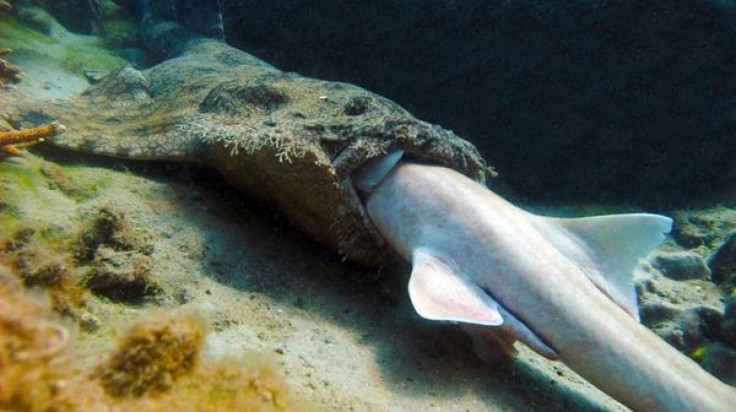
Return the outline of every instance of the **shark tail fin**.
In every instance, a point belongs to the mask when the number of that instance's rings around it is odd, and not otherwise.
[[[638,321],[639,319],[637,301],[633,284],[632,273],[638,261],[663,242],[672,227],[672,219],[661,215],[639,213],[635,214],[608,215],[573,219],[543,218],[537,221],[536,227],[547,236],[552,238],[559,250],[569,258],[578,264],[595,285]]]

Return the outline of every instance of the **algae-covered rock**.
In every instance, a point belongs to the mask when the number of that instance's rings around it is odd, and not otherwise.
[[[736,211],[727,207],[719,206],[715,206],[704,210],[681,210],[673,213],[675,224],[672,234],[677,243],[686,248],[693,248],[704,247],[714,251],[730,232],[736,230]]]
[[[26,123],[52,119],[75,125],[66,134],[55,139],[57,145],[104,155],[133,158],[190,161],[212,166],[239,189],[278,208],[299,228],[316,240],[359,262],[376,265],[385,259],[388,250],[367,217],[349,178],[352,172],[369,160],[395,150],[403,150],[412,160],[442,164],[483,182],[489,169],[474,147],[450,131],[418,120],[401,107],[387,99],[353,85],[316,80],[281,71],[246,53],[214,40],[198,38],[172,22],[152,24],[144,33],[149,47],[166,52],[171,58],[142,72],[130,67],[117,71],[78,97],[50,104],[43,108],[25,107],[22,95],[15,94],[14,107]]]
[[[703,348],[704,353],[702,356],[701,366],[710,373],[732,386],[736,385],[736,347],[717,342]]]
[[[713,281],[720,284],[725,283],[729,283],[731,288],[736,287],[736,232],[731,232],[724,241],[708,259],[707,263],[713,275]]]
[[[197,410],[250,411],[281,411],[306,410],[291,398],[290,392],[272,365],[262,357],[253,357],[244,361],[242,357],[202,364],[200,359],[204,344],[205,330],[201,319],[188,315],[174,315],[170,313],[161,313],[138,322],[119,343],[118,347],[108,360],[99,366],[96,373],[105,392],[123,407],[132,408],[140,407],[145,410],[178,410],[182,408],[193,408]]]
[[[104,0],[39,0],[36,2],[41,4],[62,24],[71,31],[87,34],[91,34],[95,28],[99,28],[101,25]]]
[[[201,322],[195,318],[189,317],[172,318],[168,313],[139,322],[119,344],[118,348],[106,363],[102,364],[98,369],[101,383],[108,394],[118,397],[138,397],[148,394],[156,394],[169,390],[179,378],[192,372],[197,365],[204,340],[205,330]]]
[[[6,83],[18,83],[23,77],[21,70],[17,67],[11,64],[4,59],[0,59],[0,88],[4,87]],[[11,53],[11,49],[0,49],[0,56],[5,56]]]
[[[103,296],[115,301],[135,304],[141,303],[146,299],[162,293],[162,288],[156,278],[153,268],[153,261],[146,256],[116,251],[108,248],[103,248],[98,251],[97,256],[91,267],[85,285],[91,292],[99,296]]]
[[[653,265],[666,277],[676,280],[699,279],[710,279],[711,272],[703,260],[697,254],[690,252],[658,252],[653,258]]]
[[[727,298],[721,325],[721,332],[725,341],[734,347],[736,347],[736,294],[732,294]]]
[[[160,411],[171,410],[274,411],[306,410],[291,395],[289,389],[273,366],[262,357],[241,357],[226,361],[199,363],[206,330],[200,319],[190,316],[162,313],[139,321],[119,343],[117,349],[92,372],[91,367],[75,363],[72,349],[76,343],[67,327],[60,323],[43,298],[30,293],[9,269],[0,263],[0,410],[46,411],[131,410]],[[95,355],[100,355],[99,348],[95,348]]]

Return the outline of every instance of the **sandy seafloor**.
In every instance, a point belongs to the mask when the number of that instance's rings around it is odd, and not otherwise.
[[[455,326],[422,320],[412,309],[406,290],[409,266],[368,269],[351,264],[297,232],[276,211],[242,196],[211,171],[182,165],[104,159],[59,150],[47,145],[24,156],[3,158],[0,168],[0,186],[16,195],[13,206],[21,219],[34,226],[52,227],[72,234],[82,222],[104,205],[123,214],[139,239],[153,246],[153,271],[164,292],[143,304],[126,304],[88,295],[85,309],[100,322],[99,330],[76,332],[74,355],[80,364],[94,364],[130,325],[147,314],[164,309],[199,313],[208,325],[205,359],[252,353],[274,360],[297,399],[306,399],[319,410],[366,411],[605,410],[626,410],[559,362],[549,362],[521,346],[519,355],[510,365],[485,365],[473,355],[469,339]],[[20,51],[10,59],[24,70],[27,78],[14,87],[35,93],[40,100],[79,93],[86,82],[51,60]],[[667,290],[677,290],[679,303],[700,302],[722,311],[722,296],[710,282],[675,282],[652,273],[648,273]],[[64,186],[96,187],[93,194],[83,199],[73,198],[64,190]],[[24,168],[31,178],[22,184],[11,177]],[[566,215],[583,209],[572,205],[562,210]],[[719,212],[733,219],[733,209],[721,208]],[[678,249],[670,243],[663,248]],[[73,133],[74,124],[65,125]]]

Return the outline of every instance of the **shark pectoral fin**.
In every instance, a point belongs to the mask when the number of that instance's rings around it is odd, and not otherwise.
[[[632,278],[632,272],[639,259],[644,257],[661,243],[672,228],[672,220],[668,217],[651,214],[622,214],[571,219],[541,218],[535,225],[539,230],[551,239],[559,250],[579,266],[594,283],[615,302],[639,321],[637,301]]]
[[[503,318],[499,312],[497,304],[478,286],[469,282],[461,276],[452,268],[439,259],[433,256],[431,251],[422,248],[414,251],[412,258],[413,268],[409,284],[409,294],[413,305],[418,314],[424,318],[434,320],[452,321],[491,326],[503,324]]]
[[[412,256],[413,268],[409,285],[409,293],[413,306],[419,315],[428,319],[466,323],[465,327],[474,331],[471,335],[474,339],[476,350],[482,358],[492,358],[484,355],[488,350],[485,346],[493,346],[508,350],[515,340],[519,340],[546,358],[555,359],[559,356],[556,351],[548,345],[519,319],[509,312],[481,287],[465,279],[446,263],[432,254],[431,250],[421,248],[414,251]],[[500,345],[492,345],[492,342],[504,343]],[[490,330],[486,326],[497,326]]]

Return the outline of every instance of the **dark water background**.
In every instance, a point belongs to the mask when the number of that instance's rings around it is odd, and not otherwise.
[[[666,1],[631,0],[603,1],[374,0],[355,2],[338,2],[327,0],[251,0],[225,2],[224,19],[228,41],[282,68],[311,76],[354,83],[392,98],[421,118],[451,129],[476,144],[501,173],[500,184],[517,197],[538,201],[615,201],[663,207],[731,198],[736,190],[736,24],[736,2],[696,0]]]

